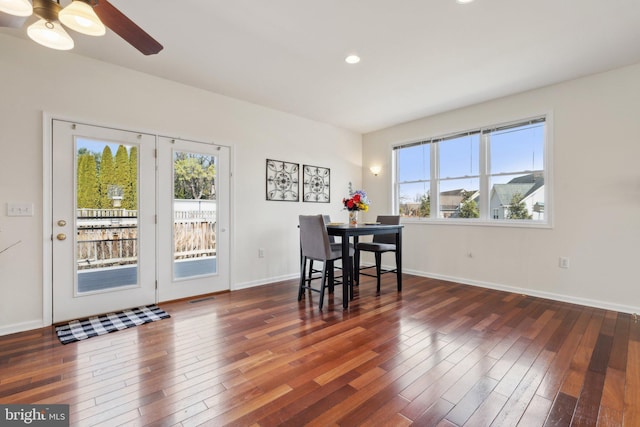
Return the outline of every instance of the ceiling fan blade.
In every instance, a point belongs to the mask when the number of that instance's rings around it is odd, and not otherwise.
[[[106,0],[100,0],[93,6],[95,12],[104,25],[109,28],[141,52],[146,55],[156,54],[162,50],[163,46],[125,15]]]
[[[28,17],[23,17],[11,15],[6,13],[0,12],[0,27],[19,28],[23,26],[26,21]]]

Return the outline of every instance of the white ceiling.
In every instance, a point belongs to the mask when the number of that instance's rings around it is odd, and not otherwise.
[[[478,0],[465,6],[450,0],[109,0],[119,9],[165,46],[156,56],[144,56],[112,32],[101,38],[92,38],[69,31],[76,42],[75,53],[91,57],[214,92],[362,133],[471,104],[634,63],[640,62],[640,0]],[[361,64],[347,65],[343,58],[354,51],[362,57]],[[25,37],[25,29],[1,29],[3,33]]]

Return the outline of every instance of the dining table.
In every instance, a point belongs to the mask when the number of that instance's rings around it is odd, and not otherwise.
[[[343,268],[350,265],[349,258],[349,244],[352,243],[356,248],[360,236],[376,235],[383,234],[395,234],[397,289],[399,293],[402,289],[402,230],[404,226],[400,224],[396,225],[391,225],[376,223],[359,223],[356,225],[351,225],[344,223],[328,223],[326,227],[329,235],[340,237],[342,246],[342,264]],[[349,290],[349,286],[352,286],[359,281],[359,266],[354,266],[354,272],[349,279],[356,283],[350,283],[346,280],[342,280],[343,302],[343,308],[347,310],[349,301],[353,294]]]

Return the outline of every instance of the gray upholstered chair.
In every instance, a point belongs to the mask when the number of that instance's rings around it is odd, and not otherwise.
[[[321,270],[314,269],[314,264],[313,260],[309,260],[308,280],[312,279],[313,274],[317,274],[321,273]],[[336,242],[335,236],[329,234],[329,241],[333,249],[337,249],[341,250],[341,242]],[[325,226],[331,222],[330,215],[323,215],[323,219],[325,223]],[[355,249],[353,243],[349,243],[351,254]],[[343,267],[334,267],[341,270]]]
[[[396,250],[396,238],[395,234],[381,234],[373,236],[373,242],[359,242],[356,246],[354,260],[355,268],[359,269],[358,274],[377,278],[377,291],[379,294],[381,287],[381,275],[386,273],[397,272],[397,268],[384,270],[382,269],[381,262],[382,254],[386,252],[395,252],[396,256],[396,267],[398,254]],[[360,267],[360,251],[373,252],[375,257],[375,266]],[[377,217],[377,222],[387,225],[396,225],[400,224],[400,215],[382,215]],[[376,271],[375,275],[365,272],[370,269],[375,267]]]
[[[320,293],[319,310],[323,307],[325,289],[328,287],[332,290],[335,284],[340,283],[335,281],[334,268],[334,262],[342,258],[342,251],[340,246],[331,243],[326,229],[326,225],[322,215],[299,215],[301,257],[301,265],[298,301],[301,301],[305,289]],[[312,261],[319,261],[323,263],[323,268],[320,276],[314,277],[307,277],[306,272],[307,260]],[[352,270],[349,265],[344,268],[341,280],[347,280],[347,284],[351,285]],[[316,288],[312,287],[312,280],[321,280],[320,288]],[[351,286],[349,286],[349,295],[343,295],[343,298],[352,298],[353,292]],[[350,249],[350,257],[353,256],[354,251]]]

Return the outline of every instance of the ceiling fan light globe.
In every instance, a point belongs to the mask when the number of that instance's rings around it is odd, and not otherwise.
[[[359,63],[361,59],[358,55],[354,54],[350,54],[345,58],[345,62],[349,64],[355,64]]]
[[[90,5],[81,0],[74,0],[72,3],[60,11],[58,15],[59,20],[66,26],[76,31],[86,35],[95,36],[103,36],[106,32],[106,28],[100,20]]]
[[[30,16],[33,12],[33,8],[31,3],[27,0],[0,0],[0,11],[11,15],[18,16]]]
[[[58,50],[71,50],[74,46],[74,41],[58,22],[52,22],[41,19],[28,27],[27,32],[28,36],[34,41],[46,47]]]

